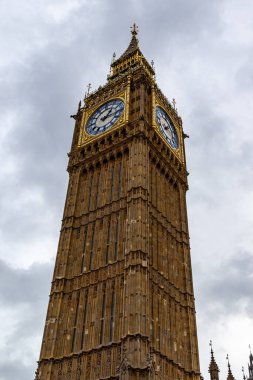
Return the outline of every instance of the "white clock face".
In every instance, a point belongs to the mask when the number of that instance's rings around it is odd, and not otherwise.
[[[167,114],[161,107],[157,106],[156,109],[156,120],[159,127],[163,135],[166,139],[172,148],[177,149],[178,147],[178,138],[176,130],[171,120]]]
[[[91,116],[88,121],[86,129],[87,133],[92,135],[96,135],[104,132],[113,126],[118,120],[122,114],[124,110],[124,102],[119,99],[114,99],[105,103],[96,110]]]

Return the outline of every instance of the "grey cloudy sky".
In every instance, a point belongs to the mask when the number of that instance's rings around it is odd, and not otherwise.
[[[68,116],[75,112],[79,100],[83,98],[86,86],[90,81],[93,89],[105,83],[113,51],[119,56],[126,48],[130,39],[129,27],[134,21],[138,24],[141,49],[148,60],[154,59],[158,84],[169,99],[176,98],[179,112],[183,119],[185,132],[190,135],[187,146],[190,191],[188,195],[188,203],[201,365],[202,374],[208,379],[209,339],[213,339],[216,358],[221,370],[221,380],[226,378],[226,353],[230,353],[230,360],[237,380],[241,378],[241,365],[247,366],[248,344],[253,342],[253,175],[253,0],[89,0],[2,0],[0,4],[1,23],[0,28],[0,78],[1,82],[0,103],[1,130],[0,213],[0,301],[0,380],[25,380],[33,378],[39,354],[67,184],[66,164],[74,123]]]

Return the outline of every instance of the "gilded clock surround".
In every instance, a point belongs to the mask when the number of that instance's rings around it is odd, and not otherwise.
[[[125,108],[125,104],[123,100],[118,98],[114,98],[104,103],[94,111],[94,112],[89,118],[87,122],[85,127],[85,131],[90,135],[99,135],[112,128],[120,119],[123,113]]]
[[[154,82],[152,89],[152,124],[154,129],[170,148],[173,154],[183,163],[185,163],[184,142],[183,138],[182,119],[178,115],[176,110],[158,88]],[[177,134],[178,140],[178,148],[174,149],[169,145],[162,133],[157,123],[156,118],[156,108],[157,106],[161,107],[168,115],[172,122]]]
[[[89,142],[101,136],[101,135],[105,136],[113,130],[119,128],[126,123],[127,123],[128,119],[129,108],[127,105],[128,97],[129,99],[128,89],[123,92],[107,99],[99,102],[95,105],[92,105],[92,107],[84,109],[81,126],[82,130],[81,134],[80,135],[79,146],[80,146]],[[96,110],[105,103],[114,99],[118,99],[123,101],[125,105],[124,111],[120,117],[114,125],[103,133],[102,133],[98,135],[92,135],[86,132],[86,126],[89,119]]]
[[[81,130],[79,141],[79,146],[84,145],[96,139],[109,134],[114,130],[120,128],[128,123],[129,119],[130,86],[132,76],[131,73],[128,77],[128,83],[125,91],[119,93],[115,93],[110,97],[104,97],[103,100],[96,102],[89,106],[89,98],[86,99],[86,104],[82,115]],[[182,126],[182,121],[175,110],[165,97],[160,92],[156,84],[152,73],[152,101],[153,105],[152,110],[152,125],[155,130],[162,138],[166,144],[181,162],[185,163],[184,152],[184,146]],[[98,135],[91,135],[86,132],[86,126],[90,117],[100,106],[109,101],[117,98],[125,102],[125,108],[123,113],[117,122],[108,130]],[[157,106],[161,107],[170,117],[176,130],[178,138],[178,148],[174,149],[169,145],[156,122],[156,113],[155,111]],[[150,73],[148,73],[149,77]]]
[[[137,27],[133,25],[131,44],[119,59],[113,61],[107,83],[86,97],[83,107],[80,103],[77,112],[74,116],[75,125],[68,166],[69,183],[42,345],[35,380],[154,380],[169,379],[200,380],[197,336],[186,205],[187,173],[185,162],[182,121],[175,108],[162,93],[156,83],[154,70],[140,51],[137,38]],[[85,130],[88,119],[96,109],[109,100],[119,98],[125,102],[125,110],[120,121],[105,132],[95,136],[88,135]],[[155,120],[155,109],[157,105],[163,108],[172,120],[179,138],[179,149],[172,149],[162,135]]]

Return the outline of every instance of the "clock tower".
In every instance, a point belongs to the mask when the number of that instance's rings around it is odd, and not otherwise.
[[[137,35],[137,26],[132,27],[132,39],[127,49],[117,60],[113,60],[107,83],[94,92],[87,94],[83,107],[80,103],[75,119],[75,125],[68,166],[69,182],[41,350],[35,380],[156,379],[200,380],[197,337],[186,203],[187,179],[182,122],[174,106],[167,99],[156,84],[154,69],[145,58],[140,50]]]

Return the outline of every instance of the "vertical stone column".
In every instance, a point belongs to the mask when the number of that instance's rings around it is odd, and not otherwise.
[[[146,140],[141,136],[136,136],[130,144],[129,151],[128,183],[127,190],[127,213],[126,234],[125,257],[124,286],[123,338],[123,344],[121,370],[121,379],[136,379],[138,374],[142,373],[143,377],[148,379],[150,346],[149,335],[150,316],[149,307],[149,286],[148,263],[148,178],[149,174],[148,165],[148,146]],[[141,120],[140,123],[145,124]]]
[[[195,312],[195,307],[193,285],[190,252],[189,240],[188,221],[187,215],[186,196],[186,187],[180,184],[179,187],[180,209],[180,226],[182,233],[182,244],[184,267],[184,275],[183,273],[184,281],[184,290],[187,294],[187,303],[189,307],[187,307],[187,317],[186,321],[188,324],[188,329],[187,344],[190,348],[189,356],[186,360],[186,367],[193,370],[197,373],[199,372],[199,355],[198,351],[197,330]],[[200,377],[195,377],[198,379]]]

